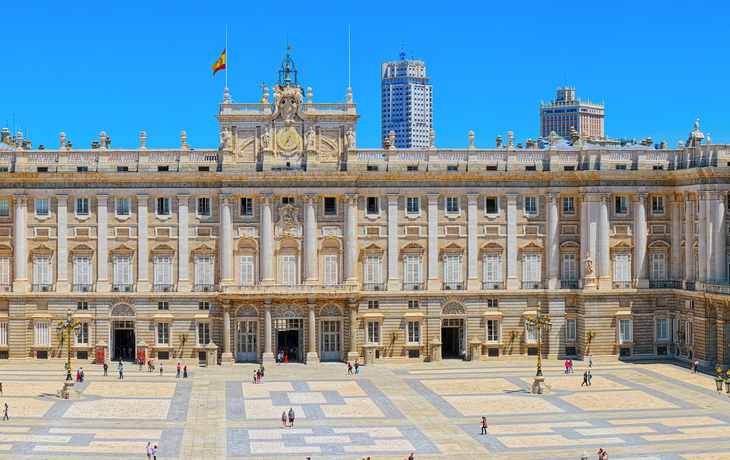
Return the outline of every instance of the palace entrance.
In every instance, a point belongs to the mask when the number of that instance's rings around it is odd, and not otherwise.
[[[258,312],[252,305],[246,305],[239,308],[236,312],[236,362],[257,362],[259,350],[258,348],[259,338],[258,334],[259,330]]]
[[[110,326],[109,349],[112,360],[116,361],[121,360],[135,362],[137,357],[136,352],[136,331],[135,312],[129,305],[123,304],[118,304],[112,310],[110,316]]]
[[[442,327],[441,331],[442,351],[442,357],[445,359],[462,359],[461,351],[466,349],[465,336],[465,318],[466,312],[464,307],[460,304],[456,302],[451,302],[444,307],[442,313]]]
[[[303,311],[299,306],[293,305],[281,305],[276,310],[276,317],[274,320],[276,342],[274,351],[275,357],[280,352],[287,356],[290,362],[294,361],[303,362],[304,353],[303,346],[304,335],[303,322]]]
[[[342,323],[342,310],[336,305],[331,304],[324,306],[320,312],[320,329],[321,344],[320,361],[341,361],[341,347],[342,337],[341,333]]]

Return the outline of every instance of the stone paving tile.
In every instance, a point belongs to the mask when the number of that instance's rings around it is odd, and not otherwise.
[[[0,444],[0,451],[9,450],[14,446],[11,444]]]
[[[582,386],[583,378],[582,374],[571,374],[560,376],[554,376],[548,381],[552,391],[558,390],[575,391],[595,391],[618,390],[630,390],[631,388],[614,381],[601,376],[593,376],[591,380],[591,385]],[[521,380],[531,385],[534,379],[532,378],[522,378]]]
[[[614,411],[648,409],[666,409],[677,408],[678,406],[662,399],[650,395],[641,391],[614,391],[612,392],[602,392],[580,393],[569,396],[560,396],[561,399],[585,411]]]
[[[121,382],[91,382],[83,392],[83,396],[94,395],[110,398],[120,397],[129,398],[172,398],[176,388],[176,383],[169,383],[149,382],[141,383]]]
[[[345,443],[350,443],[351,441],[350,437],[346,436],[305,436],[304,439],[307,444],[322,444]]]
[[[301,406],[297,405],[291,406],[273,406],[271,400],[247,400],[244,402],[246,418],[251,419],[266,419],[270,420],[281,421],[282,412],[288,413],[291,407],[295,412],[295,421],[299,419],[305,419],[306,415]]]
[[[3,396],[2,405],[7,404],[9,408],[8,413],[10,419],[19,418],[39,418],[44,416],[54,405],[55,401],[30,399],[17,397],[9,398]]]
[[[262,384],[254,384],[250,382],[244,382],[242,385],[244,399],[263,398],[267,399],[271,397],[271,392],[279,391],[286,392],[293,392],[294,390],[290,382],[269,382]]]
[[[504,434],[519,434],[542,433],[549,433],[553,432],[555,428],[570,427],[582,427],[591,426],[591,424],[587,422],[555,422],[557,423],[533,424],[519,424],[513,425],[491,424],[488,429],[489,434],[495,435]]]
[[[384,417],[384,415],[375,403],[369,398],[345,398],[345,405],[324,405],[320,407],[326,417],[331,418],[347,417],[352,418],[364,417],[362,418]]]
[[[287,394],[288,399],[291,404],[326,404],[327,400],[321,392],[315,392],[311,393],[291,393]]]
[[[34,436],[25,434],[19,435],[0,434],[0,442],[11,442],[48,443],[67,443],[71,440],[71,436]]]
[[[398,428],[370,428],[363,427],[359,428],[333,428],[334,433],[365,433],[374,438],[393,437],[403,437],[403,435]]]
[[[422,380],[421,383],[438,395],[456,395],[501,393],[522,390],[522,388],[515,385],[502,378],[492,378],[488,379],[459,379],[437,380]]]
[[[347,452],[395,452],[399,451],[404,452],[415,450],[412,444],[406,440],[375,440],[375,446],[344,446],[344,450]]]
[[[107,399],[98,401],[78,402],[73,403],[63,417],[68,418],[124,419],[156,419],[163,420],[167,418],[167,414],[170,407],[170,400],[144,399],[136,399],[132,400],[120,399]]]
[[[727,427],[703,427],[701,428],[680,428],[676,430],[682,434],[677,433],[666,435],[650,435],[642,436],[642,438],[648,441],[669,441],[688,440],[714,438],[724,438],[728,436],[728,431]]]
[[[353,397],[362,396],[366,396],[366,394],[358,384],[357,382],[349,381],[322,381],[318,382],[306,382],[311,391],[337,391],[341,396],[345,397],[349,396]]]
[[[578,439],[568,439],[561,435],[545,435],[541,436],[522,436],[498,437],[497,439],[508,448],[515,448],[552,447],[572,445],[578,446],[589,445],[606,445],[624,443],[625,441],[620,438],[600,438]]]
[[[584,436],[598,436],[626,434],[647,433],[653,433],[657,430],[644,426],[631,426],[627,427],[605,428],[581,429],[574,430]]]
[[[609,420],[608,422],[615,425],[644,424],[661,424],[669,427],[674,426],[688,426],[707,425],[728,424],[721,420],[711,417],[701,416],[703,417],[679,417],[673,418],[669,417],[663,418],[648,418],[625,420]]]
[[[77,434],[95,434],[94,438],[107,439],[147,439],[154,440],[162,438],[162,430],[154,430],[114,429],[99,429],[89,428],[85,429],[81,428],[51,428],[48,433]]]
[[[260,440],[269,439],[273,440],[277,440],[282,439],[283,435],[294,435],[311,434],[313,433],[312,429],[290,428],[286,428],[279,430],[264,429],[258,430],[249,430],[248,435],[250,439]]]
[[[482,396],[449,396],[442,398],[464,416],[480,416],[484,414],[498,415],[511,414],[533,414],[563,412],[563,410],[538,397],[529,396],[519,397],[515,397],[499,395],[486,395]]]
[[[3,380],[3,391],[4,397],[21,396],[32,396],[51,395],[55,396],[59,390],[63,389],[63,383],[58,381],[40,381],[18,380]]]
[[[36,446],[33,450],[39,452],[58,452],[81,453],[99,453],[122,454],[143,454],[146,450],[147,442],[119,442],[93,441],[87,446]]]
[[[287,447],[283,442],[251,442],[250,445],[251,453],[257,454],[284,453],[318,453],[322,451],[319,446],[306,447]]]
[[[686,454],[682,455],[682,458],[689,460],[726,460],[730,459],[730,451],[725,452],[713,453]]]

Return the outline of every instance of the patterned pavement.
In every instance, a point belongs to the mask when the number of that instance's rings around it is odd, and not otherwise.
[[[594,458],[599,447],[608,451],[611,459],[706,460],[730,460],[730,397],[717,395],[712,376],[691,373],[684,367],[671,362],[653,363],[596,362],[591,387],[581,386],[584,365],[577,361],[574,374],[565,375],[560,362],[550,362],[543,368],[551,394],[538,396],[527,391],[534,368],[531,359],[499,359],[485,362],[397,363],[361,368],[360,375],[348,375],[344,364],[268,366],[267,383],[254,385],[249,381],[254,365],[192,369],[189,379],[176,379],[173,374],[162,376],[127,366],[124,381],[111,372],[106,378],[97,366],[87,366],[85,383],[78,385],[83,398],[67,401],[54,398],[64,376],[62,365],[2,363],[0,373],[4,392],[0,404],[8,403],[10,420],[0,422],[0,459],[144,458],[147,442],[158,445],[158,459],[240,458],[341,459],[405,459],[412,450],[417,459],[578,459],[585,450]],[[281,412],[296,410],[295,427],[281,428]],[[481,415],[489,417],[489,435],[479,435]]]

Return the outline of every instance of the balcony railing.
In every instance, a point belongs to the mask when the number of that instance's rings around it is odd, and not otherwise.
[[[686,281],[685,284],[685,290],[694,291],[696,290],[696,283],[691,281]]]
[[[577,280],[563,280],[562,279],[561,284],[562,289],[579,289],[579,281]]]
[[[423,282],[417,283],[408,282],[403,284],[403,290],[408,291],[420,291],[424,290],[424,283],[421,283]]]
[[[263,285],[258,284],[256,285],[250,285],[230,286],[221,288],[226,292],[238,290],[244,291],[247,293],[283,293],[334,292],[350,292],[356,290],[357,286],[353,285],[344,285],[340,284],[334,285]]]
[[[13,291],[13,287],[12,284],[0,284],[0,292],[11,292]]]
[[[93,285],[91,284],[73,284],[71,289],[75,292],[93,292]]]
[[[118,284],[116,283],[112,285],[112,291],[115,292],[133,292],[133,285],[131,284]]]
[[[664,280],[649,280],[649,287],[653,289],[673,288],[678,289],[682,288],[682,281]]]
[[[730,294],[730,286],[726,286],[709,284],[703,284],[703,290],[706,292],[724,294]]]
[[[486,290],[503,290],[504,288],[504,283],[500,281],[487,281],[483,282],[483,289]]]
[[[33,284],[32,287],[32,291],[35,292],[52,292],[53,290],[53,285],[51,284],[42,283],[40,284]]]
[[[443,285],[443,290],[463,290],[464,288],[463,283],[459,282],[444,282]]]
[[[522,284],[522,289],[542,289],[542,282],[537,281],[523,281]]]
[[[385,289],[385,283],[379,282],[381,283],[364,283],[363,286],[363,290],[368,291],[384,291]]]
[[[214,285],[212,284],[207,283],[203,283],[201,284],[194,284],[193,288],[195,292],[213,292],[214,290]]]
[[[632,289],[633,285],[632,281],[615,281],[611,284],[613,284],[613,289],[619,289],[623,290]]]
[[[161,283],[156,283],[154,284],[153,285],[153,291],[156,292],[173,292],[174,290],[174,286],[173,284]]]

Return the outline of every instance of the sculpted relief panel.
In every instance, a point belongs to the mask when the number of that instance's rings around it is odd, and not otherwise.
[[[320,161],[324,163],[329,162],[337,162],[339,158],[339,130],[323,130],[321,132]]]
[[[255,130],[237,130],[236,157],[238,162],[255,162]]]
[[[286,236],[293,237],[298,237],[302,236],[302,226],[298,218],[298,207],[293,205],[288,204],[279,208],[279,220],[276,225],[275,230],[277,238]]]

